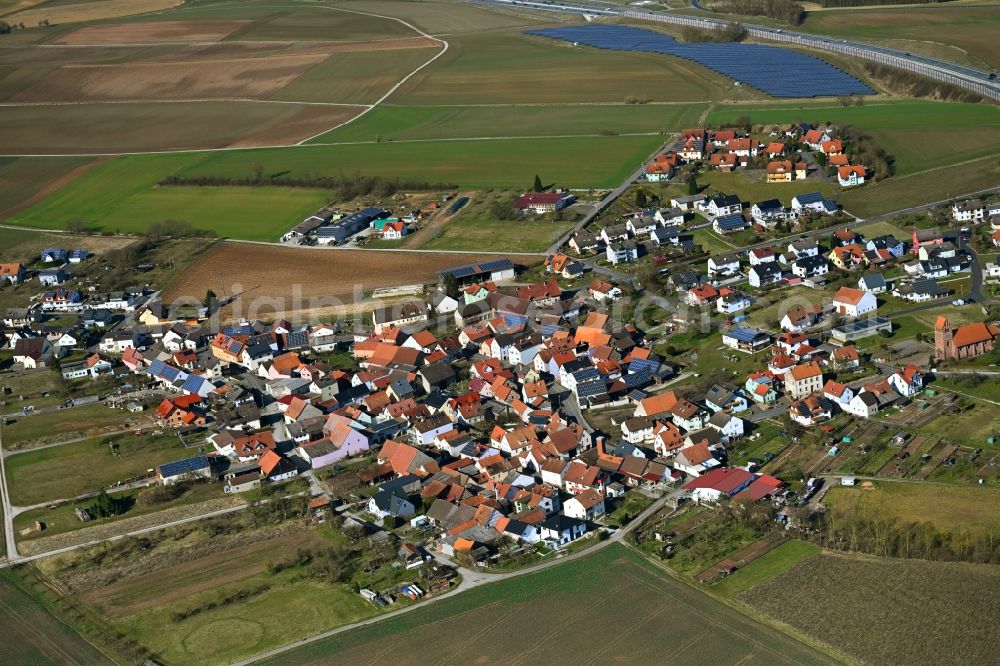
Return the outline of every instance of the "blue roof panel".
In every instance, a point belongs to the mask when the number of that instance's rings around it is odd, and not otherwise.
[[[635,27],[604,24],[590,25],[531,30],[526,33],[612,50],[645,52],[679,57],[697,62],[737,81],[754,87],[774,97],[809,97],[860,94],[873,94],[872,90],[861,81],[821,59],[791,49],[757,44],[729,43],[709,43],[693,44],[681,43],[667,35]]]

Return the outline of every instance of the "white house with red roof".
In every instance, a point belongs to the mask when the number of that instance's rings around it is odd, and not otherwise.
[[[564,192],[531,192],[520,195],[515,201],[513,206],[520,210],[529,210],[537,214],[552,212],[566,207],[575,201],[575,196],[569,194]]]
[[[844,286],[837,291],[833,298],[833,306],[838,313],[845,316],[856,318],[876,311],[878,306],[876,295],[871,292]]]
[[[923,390],[924,384],[924,376],[916,365],[911,364],[899,369],[888,378],[889,385],[900,395],[906,398],[910,398]]]
[[[840,166],[837,171],[838,183],[843,187],[851,187],[864,184],[867,173],[865,166]]]
[[[709,472],[684,484],[683,488],[691,492],[692,498],[697,502],[715,502],[724,497],[732,497],[750,486],[756,478],[754,474],[743,469],[722,467]]]

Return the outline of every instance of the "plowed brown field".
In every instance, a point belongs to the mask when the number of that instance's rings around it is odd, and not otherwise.
[[[10,101],[31,102],[181,99],[264,98],[281,88],[327,57],[321,54],[272,58],[209,60],[163,63],[136,63],[100,66],[68,66],[57,69],[33,86],[17,94]]]
[[[250,21],[231,21],[213,20],[211,21],[183,21],[141,22],[83,27],[56,38],[52,43],[63,44],[133,44],[140,43],[217,41]]]
[[[438,270],[500,257],[494,255],[348,250],[324,248],[302,248],[223,242],[201,256],[162,294],[166,304],[182,299],[201,301],[210,288],[221,297],[244,294],[221,312],[223,319],[255,318],[268,319],[278,315],[301,321],[357,313],[377,307],[379,303],[363,296],[376,288],[436,281]],[[220,279],[225,285],[225,294],[220,293]]]

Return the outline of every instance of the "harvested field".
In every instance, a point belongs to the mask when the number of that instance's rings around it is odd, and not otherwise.
[[[96,103],[92,104],[13,107],[2,110],[4,121],[0,126],[0,142],[8,152],[33,155],[46,154],[96,153],[111,150],[125,151],[289,145],[348,120],[363,109],[356,106],[325,106],[243,102],[146,102],[133,104]],[[89,163],[66,174],[58,184],[68,183],[98,163]],[[40,201],[37,196],[5,213],[10,215]],[[51,185],[45,188],[47,195],[55,191]]]
[[[615,545],[595,554],[544,571],[481,587],[395,618],[315,642],[264,662],[289,666],[306,664],[425,663],[485,664],[490,663],[582,663],[589,660],[599,663],[734,664],[756,662],[774,665],[830,663],[828,658],[803,644],[753,620],[660,571],[621,545]],[[456,625],[469,628],[463,641],[454,641]],[[599,600],[599,621],[595,623],[595,600]]]
[[[28,25],[35,25],[40,21],[46,20],[54,25],[114,18],[164,10],[181,5],[184,0],[91,0],[93,1],[69,4],[55,3],[47,3],[12,14],[4,18],[8,23],[22,22]]]
[[[13,96],[10,101],[33,102],[181,99],[266,98],[326,58],[321,54],[279,56],[272,58],[204,59],[165,63],[128,63],[109,65],[88,65],[59,67],[41,81]]]
[[[140,44],[170,42],[178,43],[219,40],[238,28],[246,24],[246,21],[227,21],[212,20],[208,21],[163,21],[135,22],[84,27],[62,35],[50,42],[54,44],[85,44],[90,45],[113,44]]]
[[[825,553],[803,561],[785,573],[755,587],[740,597],[744,602],[816,639],[839,648],[850,656],[862,662],[907,665],[925,664],[958,665],[995,662],[995,647],[1000,643],[1000,628],[991,619],[1000,615],[1000,566],[856,557]]]
[[[434,281],[438,270],[498,257],[494,255],[347,250],[324,248],[295,248],[228,242],[224,242],[209,250],[165,290],[163,297],[167,302],[183,299],[202,300],[207,285],[217,285],[220,272],[225,275],[227,294],[248,292],[223,310],[222,316],[228,320],[242,317],[266,319],[281,315],[291,319],[307,320],[322,317],[341,316],[372,309],[381,303],[362,296],[375,288]]]
[[[52,615],[40,604],[16,585],[17,578],[9,572],[4,572],[0,577],[0,632],[8,638],[0,642],[0,661],[9,664],[108,664],[112,663],[76,633]]]

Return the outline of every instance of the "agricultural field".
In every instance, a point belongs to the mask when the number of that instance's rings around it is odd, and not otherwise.
[[[36,155],[45,154],[100,153],[112,147],[119,151],[172,150],[250,146],[289,145],[354,117],[362,108],[355,106],[306,106],[270,103],[234,102],[147,102],[131,104],[98,104],[8,107],[2,111],[3,122],[0,126],[0,143],[10,152]],[[44,165],[50,161],[33,158],[18,158],[20,165]],[[53,161],[74,164],[73,158],[53,158]]]
[[[370,104],[375,102],[407,74],[434,56],[440,47],[436,43],[425,41],[404,43],[405,48],[393,48],[391,43],[376,51],[344,52],[334,53],[270,95],[269,99],[297,102],[327,102],[339,104]]]
[[[366,294],[377,288],[422,282],[436,282],[438,270],[498,257],[493,255],[411,252],[407,253],[323,248],[312,249],[227,243],[220,243],[203,255],[171,285],[165,291],[163,297],[166,302],[182,298],[202,300],[208,284],[217,284],[220,272],[225,274],[227,288],[234,294],[246,289],[249,293],[223,310],[223,317],[272,318],[283,312],[288,318],[307,320],[323,317],[331,318],[369,311],[383,303],[367,299]],[[364,316],[364,321],[370,324],[370,316]]]
[[[260,164],[266,174],[282,174],[292,177],[310,174],[337,175],[355,174],[454,184],[469,189],[511,188],[522,189],[530,185],[536,173],[546,182],[573,188],[598,188],[615,186],[640,165],[662,144],[662,136],[610,136],[606,137],[577,137],[566,139],[512,139],[481,141],[467,140],[327,146],[290,149],[267,149],[218,153],[192,160],[186,168],[179,169],[179,175],[193,177],[209,175],[246,177],[252,164]]]
[[[379,661],[467,663],[527,659],[547,661],[562,661],[586,658],[622,662],[733,663],[753,659],[772,664],[828,663],[828,658],[796,641],[754,621],[664,573],[622,546],[613,546],[592,555],[543,571],[471,590],[458,596],[395,618],[318,641],[263,663],[288,665],[329,663],[332,658],[343,664],[368,663],[372,657],[372,645],[380,646]],[[490,633],[492,639],[454,642],[456,621],[474,632]],[[601,598],[599,622],[594,622],[593,599]],[[442,655],[441,644],[448,644],[449,651]],[[539,617],[553,618],[552,622],[538,622]]]
[[[824,643],[838,646],[851,658],[866,663],[918,664],[933,663],[955,665],[990,661],[1000,636],[994,622],[970,622],[970,618],[988,618],[1000,613],[1000,570],[997,566],[894,559],[880,559],[823,553],[803,561],[785,573],[755,587],[739,598],[755,609]]]
[[[563,44],[545,38],[525,35],[520,31],[506,30],[448,37],[450,48],[433,66],[417,74],[389,99],[392,104],[411,105],[525,103],[573,103],[590,102],[623,103],[627,101],[670,102],[701,102],[748,93],[745,88],[740,92],[733,88],[732,82],[696,64],[676,58],[646,54],[613,52]]]
[[[840,9],[810,12],[804,24],[799,28],[809,32],[880,44],[988,69],[1000,66],[1000,52],[997,48],[995,37],[1000,27],[1000,17],[991,6],[955,5],[944,9],[928,6],[898,8],[884,7]]]
[[[904,523],[919,523],[928,522],[943,530],[965,530],[981,534],[991,532],[1000,535],[1000,488],[992,486],[970,486],[879,481],[874,488],[856,486],[852,488],[838,487],[832,488],[824,497],[824,501],[836,515],[858,511],[868,515],[876,514],[880,517],[897,519]]]
[[[2,12],[8,22],[22,22],[28,25],[33,25],[44,19],[54,25],[115,18],[149,12],[162,11],[182,4],[183,0],[72,0],[66,1],[22,0],[13,4]]]
[[[792,540],[784,543],[769,551],[757,559],[711,586],[711,592],[730,599],[786,571],[798,563],[815,555],[820,552],[819,547],[806,541]]]
[[[348,0],[337,4],[346,9],[384,15],[390,15],[405,21],[428,33],[446,33],[453,35],[516,27],[530,28],[542,21],[551,21],[553,15],[539,12],[536,19],[501,11],[492,11],[481,5],[462,4],[444,1],[429,0],[417,3],[404,0]]]
[[[707,108],[706,104],[651,104],[647,105],[536,105],[455,107],[435,106],[406,106],[384,105],[345,126],[312,139],[309,143],[327,143],[382,140],[389,141],[490,137],[557,136],[592,134],[671,133],[696,124],[701,113]]]
[[[895,173],[897,177],[1000,153],[1000,110],[990,105],[919,101],[874,102],[863,106],[835,106],[825,103],[742,105],[720,105],[709,114],[708,122],[713,125],[727,125],[742,117],[749,117],[752,123],[788,125],[797,122],[850,124],[871,135],[878,145],[896,158]]]
[[[125,156],[107,162],[83,175],[40,204],[15,216],[12,223],[23,226],[60,229],[73,220],[81,220],[87,228],[104,231],[144,232],[152,222],[170,219],[186,221],[196,228],[211,230],[221,236],[229,235],[250,240],[276,240],[282,233],[325,203],[326,195],[322,191],[285,188],[235,188],[156,187],[157,182],[198,157],[177,154],[167,155]]]
[[[20,210],[35,204],[69,183],[88,169],[96,165],[96,161],[91,158],[81,157],[56,157],[52,158],[0,158],[0,220],[5,220]],[[0,252],[9,247],[6,243],[0,243]]]
[[[0,576],[0,630],[7,639],[0,642],[0,661],[10,664],[54,664],[109,665],[113,663],[61,621],[49,613],[47,609],[19,587],[16,577],[5,571]]]
[[[842,193],[837,200],[846,211],[861,217],[869,217],[908,207],[948,200],[963,193],[976,192],[995,187],[1000,180],[1000,158],[990,157],[945,168],[935,169],[901,177],[893,177],[872,187],[866,186]]]
[[[143,475],[160,464],[195,454],[182,448],[174,433],[161,436],[145,435],[137,437],[130,434],[104,438],[92,438],[69,444],[23,452],[9,457],[5,462],[12,503],[19,506],[28,506],[52,500],[70,498],[90,492],[95,492],[106,485]],[[111,444],[117,445],[117,453],[112,451]]]
[[[441,232],[419,246],[425,250],[464,250],[473,251],[478,248],[500,249],[512,252],[542,252],[573,226],[572,222],[529,218],[525,220],[512,221],[495,219],[489,212],[490,193],[482,193],[476,197],[472,203],[447,220]],[[501,200],[512,200],[511,193],[501,193],[495,197]]]

